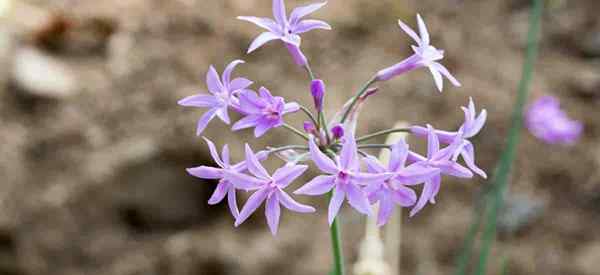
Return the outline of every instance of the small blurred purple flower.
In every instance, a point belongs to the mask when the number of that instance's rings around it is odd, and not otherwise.
[[[296,102],[286,103],[282,97],[273,97],[267,88],[262,87],[259,89],[260,97],[254,91],[248,90],[244,90],[239,96],[240,106],[246,114],[246,116],[234,124],[232,128],[235,131],[251,127],[255,127],[254,131],[255,137],[260,137],[270,129],[284,125],[283,116],[288,113],[299,111],[299,106]]]
[[[440,173],[438,168],[426,167],[417,163],[405,167],[409,151],[408,145],[402,140],[392,146],[391,151],[390,160],[387,167],[383,166],[376,157],[369,156],[364,159],[370,173],[391,173],[395,176],[391,178],[370,184],[363,190],[368,194],[369,201],[372,203],[379,202],[379,213],[377,221],[377,226],[383,226],[390,219],[395,204],[405,207],[413,206],[417,200],[417,194],[405,185],[415,185],[423,182]]]
[[[321,112],[323,108],[323,104],[325,93],[325,83],[320,79],[316,79],[311,82],[311,92],[316,110],[319,112]]]
[[[460,154],[463,158],[467,167],[477,174],[484,178],[487,178],[487,174],[475,164],[474,146],[468,139],[478,134],[485,124],[487,117],[487,111],[483,108],[478,116],[472,98],[469,98],[469,102],[468,107],[461,107],[465,116],[465,120],[458,130],[454,132],[438,130],[434,131],[441,143],[446,144],[452,143],[459,134],[459,132],[462,132],[463,142],[454,154],[453,159],[456,160]],[[428,133],[428,129],[421,126],[411,126],[411,132],[417,136],[422,137],[427,137]]]
[[[232,171],[240,173],[246,170],[247,166],[245,161],[234,165],[230,165],[229,150],[228,145],[224,145],[220,157],[213,142],[206,138],[204,138],[209,148],[210,153],[213,159],[219,167],[200,166],[186,169],[190,175],[203,179],[219,179],[219,182],[214,192],[208,202],[211,205],[215,205],[222,201],[227,194],[229,208],[231,213],[234,218],[237,218],[239,214],[236,197],[236,188],[229,180],[225,179],[225,171]],[[268,156],[268,151],[262,151],[257,154],[257,159],[262,160]]]
[[[463,140],[462,134],[459,130],[459,133],[451,144],[440,150],[440,144],[434,128],[428,125],[428,145],[427,158],[411,151],[408,156],[409,161],[415,162],[423,167],[436,168],[440,168],[439,173],[425,182],[422,193],[417,203],[411,211],[410,214],[411,217],[420,211],[428,202],[435,203],[435,197],[439,191],[441,183],[441,174],[449,175],[461,178],[469,178],[473,177],[473,173],[465,167],[452,160],[453,156],[456,151],[462,144]]]
[[[344,135],[344,129],[342,125],[340,124],[339,124],[335,126],[331,129],[332,134],[334,139],[339,139],[343,137]]]
[[[315,135],[317,130],[315,125],[310,121],[306,121],[303,123],[303,127],[306,133]]]
[[[206,108],[210,109],[198,120],[196,134],[200,135],[212,119],[217,115],[225,124],[230,124],[230,119],[228,113],[228,108],[231,107],[235,110],[239,110],[239,104],[238,100],[235,96],[238,92],[250,86],[253,82],[245,78],[240,77],[231,80],[231,74],[237,65],[244,63],[242,60],[235,60],[226,67],[221,78],[219,76],[215,68],[211,65],[206,77],[206,82],[209,94],[202,93],[184,98],[177,102],[179,105],[184,106]]]
[[[525,121],[527,127],[534,136],[550,144],[574,145],[579,138],[583,130],[583,126],[581,122],[570,119],[564,111],[560,109],[560,104],[557,98],[549,96],[543,96],[530,105],[527,110]]]
[[[335,187],[335,190],[329,204],[328,219],[330,226],[338,213],[346,197],[351,206],[361,213],[371,215],[372,211],[368,200],[360,185],[365,185],[373,182],[377,182],[391,177],[391,174],[377,174],[363,173],[359,171],[360,165],[357,153],[357,146],[353,136],[348,135],[341,149],[340,156],[336,156],[335,162],[325,155],[318,147],[312,138],[309,142],[309,146],[311,158],[315,164],[320,170],[329,175],[324,175],[318,176],[293,193],[295,194],[312,195],[321,195],[327,193]]]
[[[266,43],[273,40],[280,40],[284,42],[294,60],[299,66],[303,66],[307,63],[306,59],[300,50],[301,39],[298,35],[315,29],[320,29],[331,30],[331,26],[324,21],[307,19],[308,20],[302,20],[303,17],[312,13],[324,6],[327,2],[311,4],[293,9],[288,20],[284,0],[273,0],[273,16],[275,20],[267,18],[248,16],[239,16],[238,19],[253,23],[262,28],[268,30],[258,36],[251,44],[248,50],[249,54]]]
[[[266,170],[258,160],[250,147],[246,143],[246,161],[248,169],[253,176],[248,175],[232,170],[225,170],[225,178],[238,188],[253,190],[258,190],[251,195],[236,219],[235,224],[236,227],[242,223],[266,200],[265,213],[269,227],[273,235],[276,235],[278,228],[280,216],[280,204],[288,209],[296,212],[305,213],[316,212],[313,207],[301,204],[296,201],[283,191],[287,186],[306,171],[309,166],[303,165],[286,165],[276,170],[272,177]]]
[[[439,91],[441,92],[443,88],[443,76],[449,79],[452,84],[457,87],[461,86],[458,80],[452,76],[448,70],[441,64],[437,61],[442,60],[444,56],[444,51],[436,49],[436,48],[430,45],[430,37],[424,22],[420,15],[417,14],[418,27],[420,36],[415,33],[410,27],[399,20],[398,22],[401,29],[417,42],[417,46],[412,46],[414,54],[401,62],[382,70],[377,73],[377,79],[381,81],[385,81],[406,72],[423,67],[427,67],[430,71],[434,78],[435,83]]]

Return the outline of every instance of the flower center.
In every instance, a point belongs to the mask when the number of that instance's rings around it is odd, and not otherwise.
[[[269,105],[264,111],[265,116],[269,119],[272,120],[276,120],[280,118],[281,116],[280,112],[272,107],[270,106]]]
[[[337,177],[338,177],[340,181],[345,182],[347,182],[348,181],[350,177],[348,173],[345,171],[339,171]]]

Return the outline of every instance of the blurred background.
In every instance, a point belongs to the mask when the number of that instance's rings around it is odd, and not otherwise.
[[[216,184],[186,175],[185,167],[212,164],[205,143],[195,135],[195,122],[204,111],[175,105],[178,99],[205,90],[204,76],[211,63],[220,71],[233,59],[246,59],[235,75],[246,76],[289,100],[311,105],[306,74],[294,64],[280,43],[271,43],[249,56],[244,52],[259,31],[255,26],[235,19],[239,15],[271,16],[271,0],[115,0],[93,1],[63,0],[0,0],[0,275],[51,274],[155,275],[327,274],[331,260],[324,199],[299,197],[300,201],[320,206],[316,216],[284,212],[278,237],[271,237],[261,210],[237,230],[225,205],[210,206],[206,203]],[[367,103],[357,130],[363,134],[390,127],[398,120],[450,129],[458,127],[464,117],[458,106],[466,105],[470,96],[489,113],[488,124],[474,141],[480,166],[491,173],[503,147],[521,69],[531,0],[445,0],[334,0],[312,17],[327,20],[334,31],[314,31],[303,35],[303,47],[316,74],[328,84],[327,110],[330,115],[375,72],[410,55],[410,39],[396,26],[398,17],[415,27],[415,13],[420,12],[430,29],[432,44],[447,51],[444,63],[463,84],[463,88],[448,87],[439,95],[427,70],[420,70],[381,85],[381,92]],[[600,50],[600,0],[546,1],[540,54],[532,88],[532,99],[546,94],[559,97],[568,113],[585,124],[584,137],[573,147],[545,145],[524,132],[506,203],[500,217],[499,240],[492,252],[490,274],[498,273],[502,258],[509,258],[509,274],[599,274],[600,252]],[[437,203],[409,220],[404,214],[401,241],[401,274],[451,274],[482,189],[488,182],[477,178],[465,181],[445,180]],[[248,130],[232,134],[225,125],[215,119],[204,133],[219,145],[230,143],[237,161],[246,141],[255,147],[302,142],[279,129],[258,140]],[[365,219],[346,207],[342,208],[344,244],[348,264],[356,261]],[[302,115],[288,116],[291,124],[301,127]],[[308,1],[287,0],[288,9]]]

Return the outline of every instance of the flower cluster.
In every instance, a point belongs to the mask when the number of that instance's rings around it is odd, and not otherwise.
[[[526,126],[534,136],[550,144],[555,144],[572,145],[577,141],[583,130],[582,122],[571,120],[564,111],[560,109],[560,104],[557,98],[549,96],[543,96],[530,105],[527,111],[525,119]]]
[[[208,204],[217,204],[226,197],[237,227],[264,203],[267,222],[272,234],[277,232],[282,206],[292,211],[303,213],[316,212],[315,208],[298,202],[284,190],[308,170],[306,163],[313,163],[320,174],[293,192],[294,195],[319,196],[329,194],[328,221],[332,225],[345,201],[358,212],[372,216],[374,203],[379,205],[378,226],[386,224],[396,206],[411,208],[410,215],[414,216],[429,203],[434,203],[441,187],[442,177],[471,178],[476,174],[486,179],[486,174],[475,162],[475,149],[470,139],[480,132],[488,115],[484,109],[478,114],[472,98],[464,109],[465,121],[456,131],[437,130],[430,125],[391,129],[356,137],[358,114],[368,98],[377,94],[379,89],[372,87],[374,83],[388,80],[418,68],[427,67],[434,77],[436,87],[441,91],[443,87],[443,75],[455,86],[461,85],[440,62],[445,54],[431,45],[429,34],[421,16],[417,15],[419,35],[400,20],[400,28],[416,41],[417,45],[413,46],[414,54],[397,64],[379,71],[343,107],[337,114],[330,118],[324,114],[324,99],[327,94],[324,81],[316,78],[306,57],[300,49],[301,39],[299,35],[314,29],[332,29],[326,22],[303,18],[323,7],[327,3],[319,3],[295,8],[288,17],[283,0],[273,0],[273,19],[245,16],[237,18],[253,23],[266,30],[251,43],[248,54],[272,40],[280,40],[289,51],[294,62],[309,72],[313,111],[295,102],[287,103],[281,96],[274,96],[266,87],[260,87],[257,93],[250,88],[254,82],[242,77],[232,79],[231,75],[235,67],[244,61],[238,60],[231,62],[220,77],[212,65],[209,69],[206,81],[208,92],[187,97],[179,101],[180,105],[209,109],[199,120],[196,132],[199,136],[215,116],[230,125],[229,109],[244,117],[233,124],[232,131],[253,128],[256,138],[279,126],[304,139],[304,143],[274,147],[255,153],[247,143],[245,147],[245,160],[236,164],[230,164],[228,145],[224,146],[220,155],[213,143],[205,138],[214,161],[218,167],[201,166],[187,169],[191,175],[204,179],[218,180],[218,184]],[[427,152],[423,155],[411,150],[404,140],[391,144],[371,144],[366,141],[394,132],[406,132],[427,140]],[[304,132],[284,123],[284,116],[301,110],[309,119],[303,124]],[[277,156],[286,162],[271,175],[260,162],[270,156]],[[391,150],[390,163],[382,163],[368,152],[373,149]],[[240,190],[252,193],[240,212],[237,203],[236,193]]]

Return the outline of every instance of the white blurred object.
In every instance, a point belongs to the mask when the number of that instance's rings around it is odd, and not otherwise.
[[[4,18],[9,12],[12,6],[11,0],[0,0],[0,18]]]
[[[13,70],[13,78],[18,87],[30,95],[48,98],[63,98],[71,96],[75,94],[77,90],[77,83],[73,73],[65,64],[56,59],[44,54],[39,51],[32,48],[25,48],[18,51],[15,55]]]
[[[399,271],[400,231],[401,212],[397,211],[393,214],[386,226],[386,240],[385,247],[380,235],[380,229],[376,224],[378,207],[374,205],[374,215],[367,218],[366,225],[365,236],[360,246],[358,262],[354,265],[354,275],[387,275],[391,274],[398,275]],[[402,139],[406,138],[407,134],[403,132],[389,134],[386,140],[386,144],[391,145]],[[379,157],[380,161],[385,164],[389,162],[390,156],[389,150],[381,150]],[[409,125],[405,122],[397,122],[393,128],[403,128]],[[387,262],[384,254],[387,254]]]

